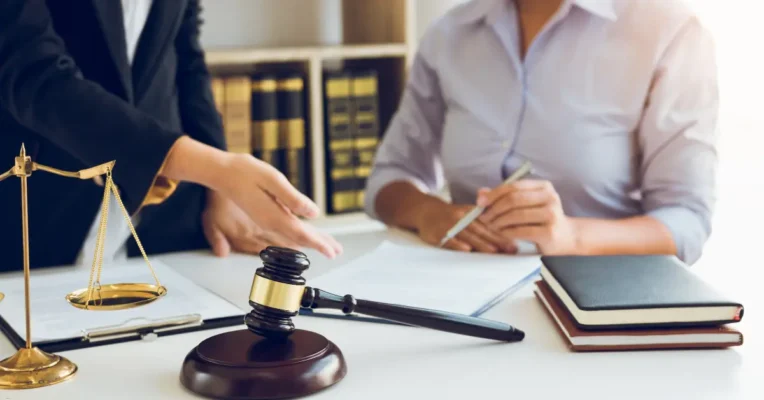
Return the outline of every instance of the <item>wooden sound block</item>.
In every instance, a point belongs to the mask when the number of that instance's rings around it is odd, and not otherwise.
[[[183,385],[192,392],[207,397],[221,399],[282,399],[306,396],[326,388],[340,381],[346,374],[347,370],[344,358],[339,348],[323,336],[310,331],[296,330],[288,337],[280,340],[266,339],[247,330],[239,330],[210,337],[202,342],[188,354],[183,363],[180,379]]]

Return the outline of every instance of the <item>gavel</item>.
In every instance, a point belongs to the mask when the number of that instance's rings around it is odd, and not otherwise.
[[[409,325],[476,337],[511,342],[521,341],[524,337],[524,332],[508,324],[457,314],[434,310],[356,299],[350,294],[342,296],[307,286],[302,274],[311,264],[304,253],[292,249],[277,247],[268,247],[259,254],[264,266],[256,270],[250,294],[249,303],[253,309],[244,319],[249,331],[270,339],[282,339],[289,336],[295,329],[292,318],[298,314],[300,309],[337,309],[348,315],[359,313]]]
[[[476,337],[509,342],[521,341],[525,336],[522,331],[506,324],[447,312],[356,299],[351,295],[341,296],[307,286],[302,274],[311,265],[305,254],[288,248],[268,247],[259,254],[264,265],[256,270],[250,293],[249,303],[253,309],[243,318],[247,328],[218,334],[202,341],[187,354],[181,369],[180,380],[187,389],[201,396],[217,399],[246,400],[284,399],[306,396],[328,388],[344,378],[348,370],[347,363],[339,347],[321,334],[307,330],[295,329],[292,319],[302,309],[330,308],[340,310],[346,314],[360,313],[405,324]]]

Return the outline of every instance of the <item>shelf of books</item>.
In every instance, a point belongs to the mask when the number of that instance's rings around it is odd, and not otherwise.
[[[411,39],[411,0],[348,0],[343,2],[343,44],[326,46],[235,49],[216,49],[207,51],[206,58],[213,77],[213,92],[222,117],[229,151],[250,153],[283,172],[294,186],[314,200],[322,210],[323,217],[351,221],[363,211],[365,181],[370,172],[376,149],[398,105],[404,89],[408,64],[413,50]]]

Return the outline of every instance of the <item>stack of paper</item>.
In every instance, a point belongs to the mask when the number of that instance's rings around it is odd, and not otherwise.
[[[477,317],[522,284],[531,282],[538,272],[541,264],[538,256],[521,256],[459,252],[429,247],[399,245],[389,242],[384,242],[373,251],[308,282],[308,286],[340,295],[350,294],[359,299],[452,312]],[[317,308],[316,314],[324,312]],[[326,314],[337,314],[330,311]]]

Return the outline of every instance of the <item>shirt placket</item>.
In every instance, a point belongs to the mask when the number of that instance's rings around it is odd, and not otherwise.
[[[514,121],[508,120],[506,126],[514,128],[514,132],[506,132],[501,141],[501,148],[506,152],[502,170],[502,178],[504,179],[522,164],[525,160],[517,154],[517,144],[522,134],[527,111],[530,93],[529,80],[529,69],[533,66],[534,59],[544,46],[550,30],[569,12],[571,5],[570,1],[566,1],[536,36],[526,52],[525,58],[521,57],[519,45],[520,41],[518,15],[513,3],[509,1],[509,6],[505,10],[495,21],[493,28],[506,51],[515,69],[521,85],[519,110]],[[508,115],[513,115],[513,110],[509,110]]]

